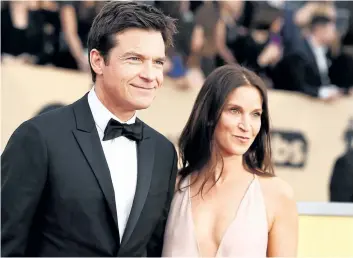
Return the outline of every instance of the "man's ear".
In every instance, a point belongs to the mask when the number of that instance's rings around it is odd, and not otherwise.
[[[101,56],[100,52],[96,49],[92,49],[89,54],[90,54],[90,64],[93,70],[96,74],[97,75],[102,75],[103,71],[103,66],[104,68],[105,64],[103,56]]]

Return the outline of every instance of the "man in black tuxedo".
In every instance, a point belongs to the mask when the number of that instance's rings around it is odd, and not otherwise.
[[[2,155],[1,221],[2,227],[2,256],[131,256],[160,256],[163,244],[164,229],[174,189],[177,167],[177,154],[171,142],[136,117],[136,110],[146,109],[152,103],[157,89],[163,84],[163,65],[165,57],[165,46],[172,45],[172,37],[176,30],[174,20],[152,6],[134,2],[111,2],[105,5],[93,22],[89,35],[88,44],[90,53],[89,58],[94,86],[91,91],[75,103],[38,116],[20,125],[11,137]]]
[[[331,62],[328,50],[334,39],[336,30],[334,18],[329,16],[328,14],[314,15],[311,21],[308,35],[303,40],[303,44],[295,48],[278,63],[273,72],[273,80],[276,88],[279,89],[298,91],[308,95],[326,100],[334,99],[341,96],[342,94],[341,90],[336,86],[331,84],[329,71]]]

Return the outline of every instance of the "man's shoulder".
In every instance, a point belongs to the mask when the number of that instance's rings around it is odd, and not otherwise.
[[[37,114],[28,120],[22,123],[19,127],[23,130],[27,128],[34,128],[44,136],[59,135],[66,132],[66,131],[71,130],[76,126],[76,119],[74,110],[75,106],[79,106],[79,102],[83,99],[81,99],[71,104],[65,105],[60,106],[45,112]]]
[[[299,60],[303,61],[303,60],[307,61],[308,54],[302,49],[298,48],[296,49],[295,49],[286,54],[286,58],[292,60]]]
[[[48,111],[44,113],[36,115],[27,121],[29,124],[33,124],[42,127],[50,126],[51,125],[61,123],[61,124],[66,122],[64,121],[73,114],[72,107],[72,105],[64,105],[66,106],[59,107],[53,110]]]
[[[42,113],[36,115],[27,121],[28,123],[36,125],[42,127],[51,127],[54,125],[62,125],[60,126],[66,125],[71,122],[69,121],[74,121],[74,110],[75,106],[78,107],[85,99],[85,97],[87,101],[87,99],[86,95],[80,99],[77,100],[73,103],[67,105],[63,105]],[[88,102],[87,105],[88,107]]]
[[[34,139],[39,142],[44,139],[49,139],[53,135],[57,136],[59,132],[63,132],[65,127],[67,123],[67,119],[68,115],[65,114],[69,112],[70,108],[69,106],[64,106],[35,116],[30,119],[23,122],[16,128],[9,138],[9,142],[15,143],[16,142],[33,141]]]

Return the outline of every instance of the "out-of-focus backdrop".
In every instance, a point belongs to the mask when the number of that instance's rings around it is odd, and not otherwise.
[[[219,66],[229,63],[239,63],[257,72],[265,81],[268,87],[272,132],[273,158],[276,174],[293,186],[296,195],[300,217],[300,233],[299,256],[353,256],[353,53],[353,2],[325,1],[145,1],[156,6],[178,20],[179,33],[175,39],[175,48],[167,50],[168,60],[165,70],[165,82],[151,108],[138,113],[140,117],[175,143],[188,117],[194,100],[206,76]],[[86,93],[92,86],[90,77],[86,43],[90,25],[105,1],[1,1],[1,141],[0,152],[4,149],[11,134],[22,122],[40,113],[71,103]]]

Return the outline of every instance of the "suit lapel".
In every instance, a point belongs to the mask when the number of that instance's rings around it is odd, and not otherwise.
[[[306,41],[305,39],[306,53],[308,59],[312,64],[312,66],[315,72],[318,76],[320,79],[320,72],[316,61],[316,57],[314,53],[314,51],[310,45],[310,44],[307,39]]]
[[[121,249],[127,243],[131,236],[135,228],[145,203],[149,190],[152,177],[154,161],[154,151],[155,141],[153,137],[151,137],[148,129],[144,124],[143,135],[143,140],[137,144],[138,171],[137,182],[135,195],[132,207],[128,221],[123,236],[121,244]]]
[[[96,129],[94,120],[88,104],[87,93],[83,98],[74,104],[73,105],[77,128],[73,132],[76,139],[96,178],[106,200],[117,229],[118,229],[118,224],[114,190],[111,178],[110,173],[99,137],[98,133]]]

